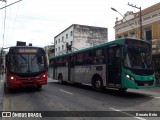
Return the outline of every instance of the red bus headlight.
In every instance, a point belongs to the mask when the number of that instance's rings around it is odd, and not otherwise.
[[[44,74],[43,77],[44,78],[47,76]]]

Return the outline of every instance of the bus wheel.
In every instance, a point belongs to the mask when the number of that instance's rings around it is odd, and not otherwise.
[[[13,88],[9,88],[6,82],[5,81],[4,90],[6,93],[11,93],[15,91],[15,89]]]
[[[59,75],[58,80],[59,83],[62,84],[64,83],[63,78],[63,76],[61,75]]]
[[[126,93],[127,91],[126,92],[127,88],[120,88],[119,91],[121,93]]]
[[[37,90],[40,90],[42,87],[42,85],[38,85],[37,88]]]
[[[9,89],[6,82],[4,84],[4,90],[5,92],[9,92]]]
[[[93,83],[93,85],[92,85],[95,90],[98,91],[102,91],[103,90],[103,86],[102,79],[100,77],[96,77],[96,78]]]

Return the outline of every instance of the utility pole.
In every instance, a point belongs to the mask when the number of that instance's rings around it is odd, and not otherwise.
[[[142,37],[142,24],[141,11],[141,6],[139,7],[135,6],[137,5],[129,4],[129,3],[128,1],[128,5],[135,8],[136,8],[140,10],[139,16],[140,14],[139,18],[140,16],[140,39],[144,39]]]
[[[3,70],[2,66],[3,62],[3,56],[2,58],[3,52],[3,47],[1,48],[0,59],[0,75],[2,78],[3,74]],[[5,2],[6,4],[6,0],[0,0],[1,2]],[[4,39],[4,34],[3,37]]]

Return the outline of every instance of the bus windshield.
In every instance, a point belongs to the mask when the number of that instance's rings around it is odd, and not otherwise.
[[[10,69],[12,72],[21,73],[31,73],[40,72],[45,70],[47,66],[46,65],[45,58],[44,54],[40,54],[34,53],[35,54],[31,53],[33,54],[27,53],[17,53],[19,54],[14,54],[10,55]]]
[[[151,59],[152,57],[150,45],[147,43],[145,43],[143,42],[144,45],[142,46],[128,45],[127,47],[126,62],[128,62],[124,64],[126,65],[124,66],[136,69],[151,69]]]

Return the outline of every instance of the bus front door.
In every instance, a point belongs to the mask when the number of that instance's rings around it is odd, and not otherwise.
[[[74,82],[74,56],[69,56],[68,65],[68,81],[70,81]]]
[[[109,49],[108,52],[108,77],[107,77],[108,79],[107,84],[108,82],[108,86],[119,87],[121,86],[121,47],[118,45],[114,46],[107,48]]]

